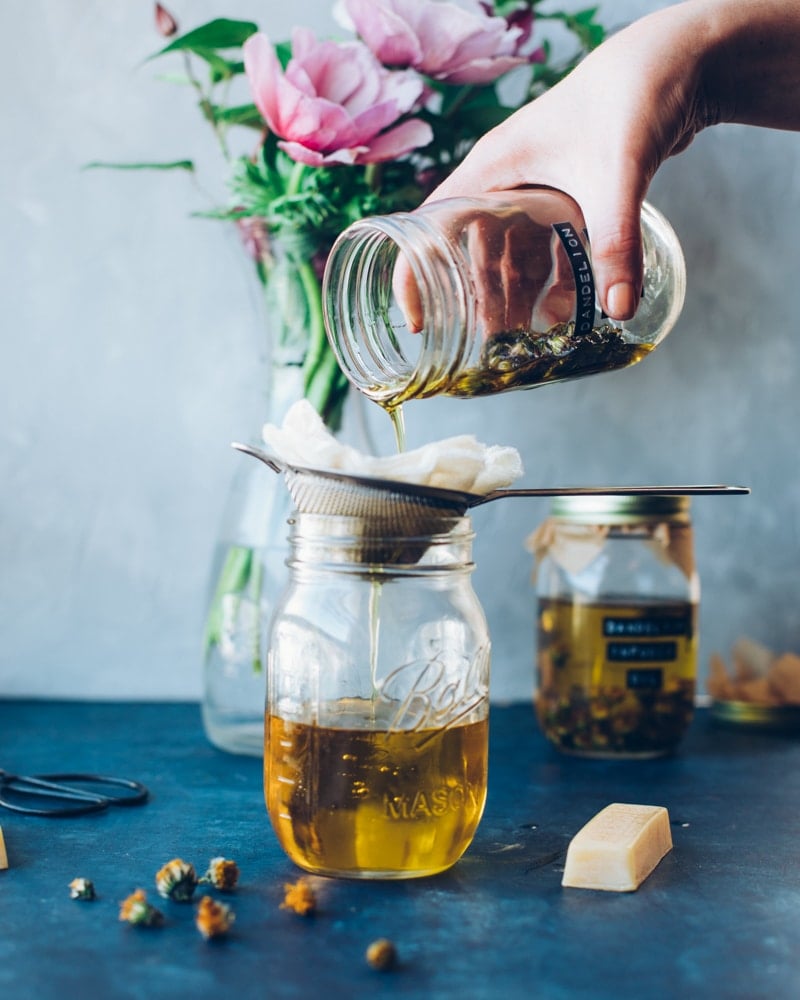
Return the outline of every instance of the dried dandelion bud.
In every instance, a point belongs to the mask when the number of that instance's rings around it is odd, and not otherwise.
[[[235,919],[235,914],[228,906],[213,899],[209,896],[203,896],[198,905],[195,921],[197,928],[205,939],[209,939],[227,934]]]
[[[204,884],[209,884],[219,890],[226,892],[233,891],[237,886],[240,873],[238,866],[234,861],[221,857],[217,857],[210,860],[207,872],[199,881]]]
[[[193,865],[177,858],[170,861],[159,870],[155,877],[155,884],[160,895],[178,902],[187,902],[191,900],[198,883],[197,876]]]
[[[70,895],[72,899],[87,901],[95,900],[96,896],[94,886],[91,880],[84,878],[75,878],[69,883]]]
[[[137,889],[121,903],[120,909],[119,920],[124,921],[136,926],[153,927],[162,926],[164,919],[162,913],[148,902],[144,890]]]
[[[178,25],[176,20],[170,12],[160,3],[155,3],[155,21],[157,30],[163,37],[170,37],[176,34],[178,30]]]
[[[301,916],[308,916],[315,912],[316,906],[316,898],[312,888],[307,880],[301,878],[295,883],[288,883],[284,885],[285,895],[284,900],[281,905],[281,909],[287,909]]]
[[[373,968],[382,971],[390,970],[396,963],[397,959],[397,952],[394,944],[389,939],[378,939],[368,946],[366,953],[366,961]]]

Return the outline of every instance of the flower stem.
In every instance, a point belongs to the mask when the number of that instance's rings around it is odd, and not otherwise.
[[[314,406],[332,430],[337,430],[341,419],[341,407],[347,391],[348,383],[328,342],[324,323],[320,283],[310,260],[298,264],[298,271],[308,307],[309,321],[309,343],[303,363],[304,395]]]
[[[308,306],[309,318],[309,342],[303,364],[304,380],[304,388],[308,396],[308,388],[314,378],[328,346],[324,325],[320,283],[309,260],[298,264],[298,272]]]
[[[301,187],[303,178],[306,171],[306,165],[300,162],[296,162],[292,170],[286,190],[288,196],[296,195],[299,191]]]

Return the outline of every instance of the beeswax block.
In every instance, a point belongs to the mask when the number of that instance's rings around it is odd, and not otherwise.
[[[667,808],[657,806],[614,803],[601,810],[578,832],[569,844],[562,886],[623,892],[636,890],[673,846]]]
[[[8,865],[7,854],[1,826],[0,829],[0,870],[7,869]]]

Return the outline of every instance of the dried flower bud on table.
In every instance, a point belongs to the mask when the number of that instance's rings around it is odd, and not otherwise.
[[[198,883],[196,872],[192,864],[177,858],[170,861],[159,870],[155,877],[155,883],[160,896],[179,902],[189,902],[193,896]]]
[[[197,928],[206,940],[226,935],[230,929],[235,919],[235,914],[227,905],[214,900],[208,896],[203,896],[198,905],[195,921]]]
[[[281,905],[281,909],[288,909],[301,916],[308,916],[316,911],[316,899],[313,889],[307,880],[301,878],[295,883],[288,883],[284,885],[285,895],[284,900]]]
[[[96,896],[94,886],[91,880],[79,877],[72,880],[69,885],[71,899],[90,901],[95,900]]]
[[[119,920],[136,926],[151,927],[159,927],[163,925],[164,919],[163,914],[148,902],[145,891],[141,889],[137,889],[121,903],[120,909]]]

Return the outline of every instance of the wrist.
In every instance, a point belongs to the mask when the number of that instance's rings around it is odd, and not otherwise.
[[[724,122],[793,129],[800,129],[800,5],[780,0],[750,0],[746,4],[735,0],[692,0],[684,6],[693,8],[696,32],[702,46],[698,94],[699,112],[705,116],[705,124]]]

